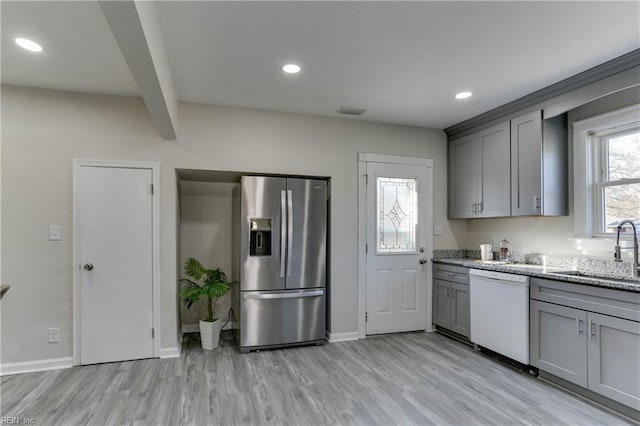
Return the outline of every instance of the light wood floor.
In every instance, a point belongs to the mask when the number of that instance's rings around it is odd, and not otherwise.
[[[301,425],[337,424],[503,425],[530,424],[553,425],[572,424],[625,425],[625,420],[530,376],[516,371],[478,353],[466,346],[434,333],[410,333],[373,337],[358,341],[253,353],[241,355],[227,341],[216,351],[201,351],[196,334],[184,340],[182,356],[178,359],[134,361],[79,367],[63,370],[1,377],[2,416],[35,417],[35,424],[85,425],[130,424],[144,425],[213,424],[278,424]]]

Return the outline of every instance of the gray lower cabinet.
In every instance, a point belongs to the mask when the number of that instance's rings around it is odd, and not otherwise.
[[[434,265],[433,294],[433,309],[432,320],[433,324],[452,331],[467,338],[470,336],[470,314],[469,297],[468,268],[445,265]]]
[[[585,388],[636,410],[640,410],[640,323],[637,319],[640,312],[640,294],[635,293],[542,279],[532,278],[531,283],[530,318],[530,354],[531,364],[543,371]]]
[[[588,389],[636,409],[640,411],[640,323],[595,313],[588,313],[587,317],[589,333],[588,344]]]
[[[566,380],[586,388],[587,384],[586,318],[586,312],[572,308],[539,301],[530,300],[530,312],[531,318],[530,325],[530,361],[532,365]]]

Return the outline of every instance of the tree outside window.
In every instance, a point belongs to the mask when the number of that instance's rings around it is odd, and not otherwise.
[[[599,167],[600,181],[596,183],[597,215],[599,219],[601,233],[616,233],[618,224],[623,220],[628,219],[636,223],[636,228],[640,231],[640,127],[631,129],[627,129],[613,133],[604,134],[599,137]],[[628,234],[632,232],[632,227],[625,227],[622,231]]]

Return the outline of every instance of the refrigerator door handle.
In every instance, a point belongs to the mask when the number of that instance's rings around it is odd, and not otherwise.
[[[298,292],[276,293],[244,293],[243,296],[246,299],[282,299],[301,298],[316,297],[324,295],[324,290],[316,290],[314,291]]]
[[[288,223],[287,236],[287,277],[291,277],[291,265],[292,263],[289,257],[292,256],[293,242],[293,209],[292,190],[287,190],[288,201],[287,218]]]
[[[281,190],[281,222],[280,226],[281,230],[280,247],[280,278],[284,278],[285,274],[286,248],[285,242],[286,238],[286,228],[285,224],[286,218],[286,206],[287,202],[285,190]]]

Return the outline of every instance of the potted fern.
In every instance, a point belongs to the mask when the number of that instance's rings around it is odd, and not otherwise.
[[[209,350],[217,348],[219,344],[219,339],[221,328],[221,320],[214,317],[215,308],[218,298],[223,296],[230,291],[232,283],[228,281],[224,272],[219,268],[213,269],[209,269],[203,266],[197,259],[191,257],[185,260],[184,269],[184,273],[192,279],[182,279],[179,281],[183,284],[183,288],[180,293],[181,298],[188,309],[195,303],[202,299],[206,299],[207,303],[207,318],[199,322],[202,347]]]

